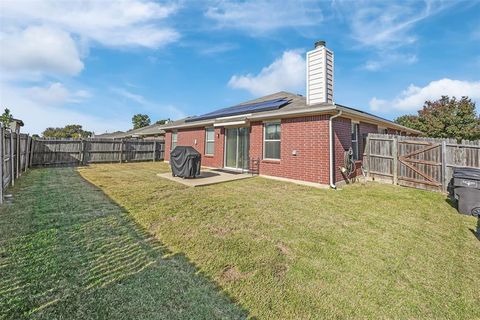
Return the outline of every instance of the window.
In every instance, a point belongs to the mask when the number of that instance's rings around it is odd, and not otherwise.
[[[383,127],[378,127],[378,133],[381,134],[387,134],[388,132],[387,128]]]
[[[351,138],[352,144],[353,156],[354,160],[358,160],[359,159],[359,155],[358,138],[359,124],[357,123],[352,122],[351,125]]]
[[[171,150],[173,150],[177,145],[177,134],[179,134],[175,131],[176,132],[172,132],[171,146]]]
[[[280,160],[280,154],[281,132],[281,124],[277,122],[275,123],[265,123],[264,128],[264,159],[271,159]]]
[[[213,155],[214,153],[214,138],[215,132],[214,134],[214,129],[213,127],[211,128],[206,128],[205,131],[205,154],[208,155]]]

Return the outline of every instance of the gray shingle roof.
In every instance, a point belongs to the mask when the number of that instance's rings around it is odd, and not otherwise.
[[[346,115],[352,115],[364,119],[380,123],[409,132],[420,133],[420,131],[415,130],[405,127],[386,119],[377,116],[361,110],[337,104],[323,103],[312,105],[307,105],[305,96],[291,93],[285,91],[281,91],[276,93],[251,100],[240,103],[238,106],[277,99],[288,99],[289,103],[279,109],[275,110],[252,113],[249,117],[250,120],[255,120],[273,118],[277,117],[280,118],[287,116],[293,116],[296,114],[319,114],[327,112],[335,112],[336,110],[340,110]],[[186,118],[169,123],[162,128],[167,129],[173,129],[177,127],[192,127],[210,125],[220,121],[213,119],[185,122]],[[246,114],[237,116],[234,118],[245,119]]]

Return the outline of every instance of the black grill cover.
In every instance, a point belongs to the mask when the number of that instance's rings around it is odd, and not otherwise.
[[[188,146],[177,146],[170,152],[170,163],[172,171],[172,175],[187,178],[194,178],[200,175],[201,161],[201,154],[192,147]]]

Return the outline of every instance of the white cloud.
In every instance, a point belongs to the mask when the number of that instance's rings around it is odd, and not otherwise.
[[[37,74],[41,73],[67,75],[77,75],[84,67],[75,43],[69,34],[61,30],[43,26],[36,26],[12,32],[8,34],[0,34],[0,46],[2,49],[0,55],[0,66],[4,71],[10,74],[14,74],[18,73],[22,74],[29,73]]]
[[[236,89],[244,89],[255,95],[265,95],[284,90],[297,91],[303,91],[305,84],[305,61],[301,52],[293,50],[289,51],[285,51],[281,57],[268,66],[263,68],[258,75],[253,75],[249,74],[245,75],[236,75],[232,76],[228,83],[229,86]]]
[[[185,113],[181,110],[171,105],[159,105],[149,100],[140,94],[134,93],[123,88],[115,87],[111,87],[110,91],[122,97],[132,101],[140,105],[145,109],[151,112],[159,113],[160,111],[162,117],[167,117],[173,119],[177,119],[186,117]]]
[[[280,2],[276,1],[260,0],[249,0],[241,2],[227,1],[223,1],[209,7],[205,13],[206,17],[216,21],[218,27],[236,29],[247,31],[256,34],[263,34],[283,28],[291,27],[295,28],[317,26],[321,23],[323,19],[322,12],[318,4],[312,1],[296,1],[288,0]]]
[[[389,65],[394,63],[401,64],[406,64],[408,65],[416,63],[419,60],[415,54],[405,54],[385,52],[379,56],[377,56],[373,59],[368,60],[363,67],[367,70],[372,71],[376,71],[381,69]]]
[[[43,76],[73,76],[78,74],[84,67],[82,60],[87,54],[91,45],[100,45],[110,47],[143,47],[156,49],[179,39],[179,33],[165,25],[165,20],[177,10],[176,6],[147,1],[134,0],[128,1],[60,1],[46,0],[44,1],[0,1],[0,19],[2,23],[0,34],[1,57],[0,66],[4,79],[12,78],[16,79],[41,80]]]
[[[374,56],[365,63],[364,68],[372,72],[393,64],[411,64],[417,61],[416,55],[411,52],[413,44],[418,41],[418,37],[415,33],[414,27],[422,21],[429,18],[455,4],[455,1],[429,1],[414,1],[398,3],[391,1],[335,1],[333,5],[349,25],[351,31],[350,35],[359,49]]]
[[[209,56],[210,55],[214,55],[226,52],[231,51],[237,48],[237,45],[230,43],[218,43],[220,44],[206,45],[199,49],[199,53]]]
[[[70,90],[61,83],[65,78],[78,75],[84,68],[83,60],[88,54],[91,46],[101,46],[115,48],[123,48],[138,47],[152,49],[157,49],[177,40],[181,35],[169,25],[168,18],[176,12],[178,6],[149,0],[107,1],[87,1],[24,0],[20,1],[0,1],[0,18],[1,22],[0,39],[0,103],[11,108],[14,115],[24,120],[26,125],[25,130],[38,133],[48,126],[63,126],[70,123],[80,123],[90,130],[101,132],[129,128],[131,122],[115,117],[116,112],[111,112],[112,117],[105,118],[93,116],[71,109],[73,103],[83,102],[91,96],[87,90]],[[36,85],[25,85],[33,80]],[[172,111],[173,107],[169,106],[164,109]]]
[[[81,124],[87,130],[102,133],[106,131],[125,130],[131,127],[130,121],[116,117],[114,112],[107,118],[90,115],[75,111],[61,105],[72,99],[82,98],[77,95],[84,96],[87,92],[82,90],[71,92],[64,87],[60,83],[55,83],[45,88],[36,87],[30,88],[19,88],[5,83],[1,83],[0,99],[1,105],[9,107],[15,117],[24,120],[25,126],[21,132],[36,133],[40,134],[46,127],[62,127],[68,124]]]
[[[56,82],[44,87],[36,86],[24,89],[24,94],[28,96],[36,101],[40,104],[57,106],[66,103],[79,103],[92,96],[87,90],[77,90],[73,92],[69,90],[61,83]]]
[[[113,87],[109,89],[114,93],[118,95],[133,101],[137,103],[142,105],[146,105],[150,103],[141,95],[133,93],[123,88]]]
[[[0,1],[0,17],[5,26],[25,27],[32,25],[44,24],[56,27],[67,32],[78,35],[79,37],[94,41],[107,46],[138,46],[152,48],[157,48],[178,39],[179,35],[176,31],[164,25],[162,21],[177,11],[176,5],[160,4],[156,2],[135,0],[127,1],[64,1],[45,0],[41,1]]]
[[[412,84],[398,95],[398,96],[390,100],[380,99],[373,97],[370,101],[370,108],[375,111],[387,111],[393,109],[405,111],[412,111],[419,110],[427,100],[437,100],[443,95],[454,96],[458,98],[462,96],[467,96],[476,101],[480,102],[480,81],[464,81],[445,78],[431,82],[424,87],[419,87]]]

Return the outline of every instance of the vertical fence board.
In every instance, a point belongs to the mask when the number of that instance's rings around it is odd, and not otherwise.
[[[4,173],[3,175],[4,169],[4,129],[2,124],[0,124],[0,172],[0,179],[1,183],[0,192],[0,204],[3,204],[3,198],[4,180]]]
[[[32,166],[76,165],[82,165],[90,163],[124,162],[147,161],[152,161],[163,160],[164,156],[164,141],[127,140],[95,139],[69,140],[65,139],[61,140],[41,139],[35,139],[33,150],[32,162]]]
[[[12,132],[10,132],[10,157],[9,155],[10,163],[10,181],[12,186],[14,186],[15,175],[14,164],[15,155],[14,140],[13,141],[14,133]]]
[[[449,183],[452,177],[454,167],[465,167],[480,168],[480,141],[463,141],[459,143],[454,139],[444,139],[387,135],[383,134],[369,134],[366,139],[367,143],[365,147],[365,160],[367,164],[368,176],[376,180],[386,180],[392,183],[407,186],[423,189],[446,192]]]

